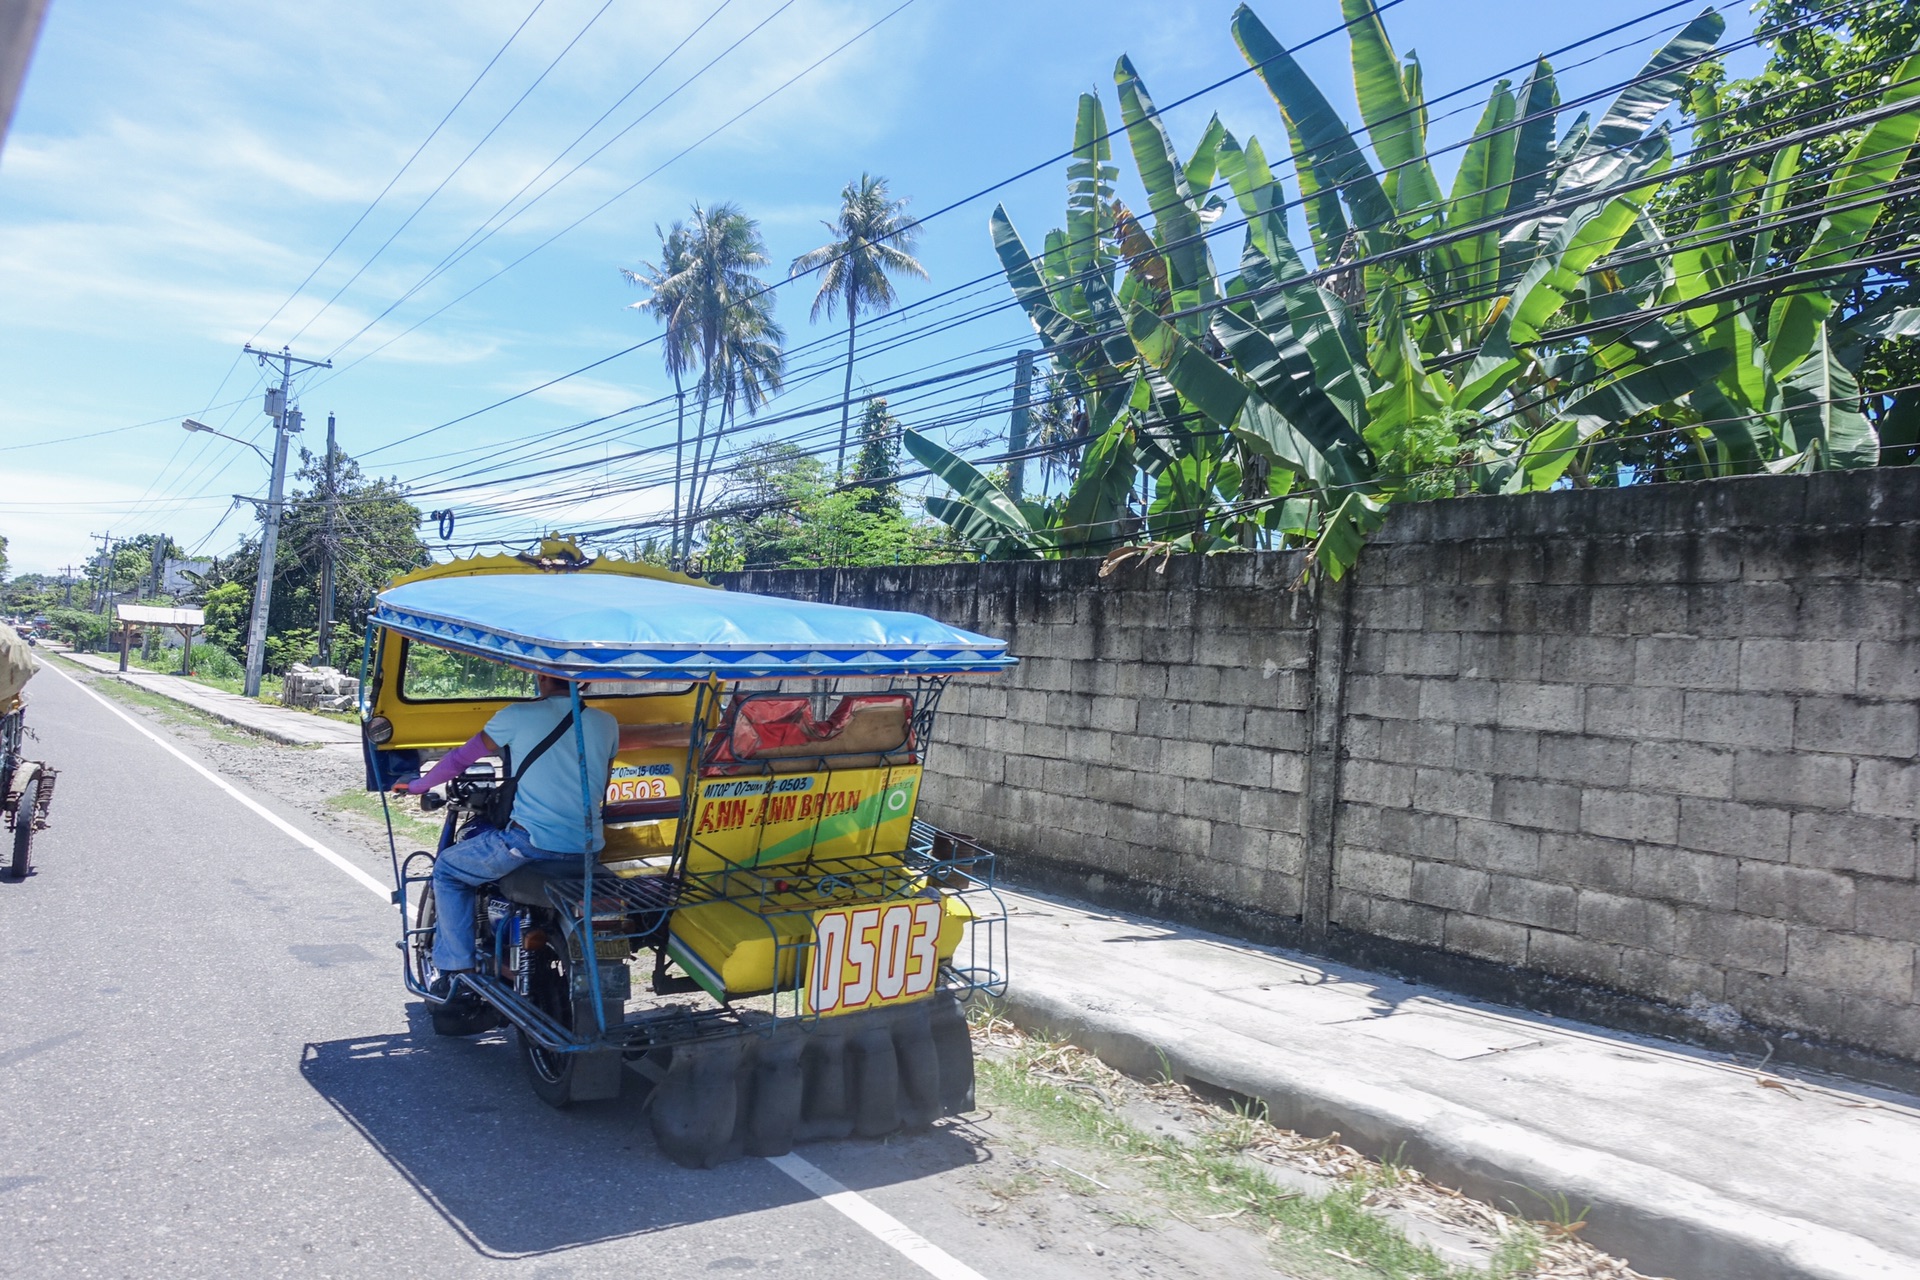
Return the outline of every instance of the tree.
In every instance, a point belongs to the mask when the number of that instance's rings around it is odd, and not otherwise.
[[[908,519],[896,503],[876,508],[862,504],[870,491],[836,486],[824,463],[791,442],[769,439],[756,442],[745,450],[716,503],[704,567],[711,572],[761,568],[841,566],[932,562],[955,558],[958,550],[939,524]]]
[[[750,418],[781,384],[785,360],[781,347],[783,331],[771,318],[768,308],[753,300],[728,310],[717,347],[717,361],[711,376],[722,406],[706,469],[700,476],[694,492],[695,508],[704,506],[707,486],[719,457],[720,446],[735,428],[738,410],[744,406]]]
[[[0,582],[4,582],[8,575],[9,562],[7,553],[8,545],[8,538],[4,535],[0,535]]]
[[[1729,80],[1718,62],[1698,69],[1685,114],[1726,137],[1748,146],[1837,121],[1872,106],[1907,74],[1901,66],[1920,42],[1920,9],[1902,0],[1875,0],[1843,5],[1826,0],[1766,0],[1757,6],[1761,35],[1772,35],[1767,64],[1753,77]],[[1920,324],[1896,322],[1897,311],[1920,304],[1920,257],[1884,262],[1837,283],[1832,306],[1842,326],[1855,323],[1839,354],[1866,394],[1863,407],[1869,426],[1878,436],[1880,462],[1913,463],[1920,440],[1920,390],[1873,395],[1874,388],[1911,388],[1920,380]],[[1782,164],[1783,189],[1763,192],[1776,212],[1762,244],[1752,234],[1735,241],[1737,260],[1777,271],[1799,263],[1820,230],[1819,218],[1791,216],[1810,206],[1817,211],[1823,190],[1867,131],[1842,127],[1798,145]],[[1873,211],[1856,256],[1880,255],[1920,234],[1920,198],[1913,189],[1920,170],[1919,154],[1898,168],[1897,183]],[[1682,235],[1698,221],[1694,211],[1720,197],[1729,176],[1716,171],[1673,184],[1652,207],[1667,234]],[[1779,293],[1773,291],[1750,305],[1762,332]]]
[[[668,543],[668,559],[672,559],[680,540],[685,436],[685,377],[693,368],[700,350],[690,269],[693,265],[692,238],[684,223],[676,220],[669,232],[654,228],[662,244],[658,263],[644,261],[638,271],[623,269],[622,273],[630,283],[647,291],[647,298],[629,307],[646,312],[663,325],[661,356],[664,366],[674,380],[676,404],[676,435],[672,525]]]
[[[706,209],[696,205],[670,260],[680,265],[680,271],[649,282],[649,289],[667,292],[676,324],[683,323],[702,368],[698,388],[700,402],[679,556],[689,557],[704,492],[703,455],[710,470],[731,413],[743,402],[751,413],[779,383],[783,361],[780,345],[784,335],[772,316],[773,299],[769,288],[754,272],[769,263],[758,224],[729,202]],[[722,399],[722,423],[708,447],[707,423],[715,395]]]
[[[889,410],[885,399],[876,397],[865,403],[861,432],[861,446],[849,483],[859,487],[854,492],[856,505],[863,511],[873,514],[900,511],[900,498],[897,484],[892,481],[899,471],[900,424]]]
[[[251,591],[239,581],[227,581],[208,590],[202,603],[204,620],[203,635],[206,642],[223,650],[237,661],[244,661],[251,606]]]
[[[834,221],[823,223],[835,239],[794,259],[789,270],[792,277],[821,272],[821,279],[809,317],[817,322],[823,311],[830,318],[844,305],[848,326],[848,350],[836,473],[844,476],[849,437],[851,395],[858,314],[862,308],[880,313],[890,309],[896,298],[890,274],[906,274],[928,279],[927,271],[910,253],[917,239],[917,223],[905,217],[906,198],[892,199],[885,178],[866,174],[843,188],[841,210]]]
[[[63,579],[54,575],[28,573],[15,576],[0,586],[0,613],[27,615],[46,611],[61,604],[65,593]]]
[[[356,652],[364,620],[375,596],[395,575],[429,563],[427,548],[416,532],[422,516],[394,479],[367,477],[356,461],[336,451],[333,549],[336,623],[330,646],[334,653]],[[268,622],[268,636],[280,638],[271,650],[275,668],[310,659],[317,648],[321,564],[326,551],[326,478],[324,457],[303,449],[282,521]],[[249,538],[234,555],[217,560],[205,579],[208,640],[242,656],[258,563],[258,540]]]

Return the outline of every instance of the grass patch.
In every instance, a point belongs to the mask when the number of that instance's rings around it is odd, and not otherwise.
[[[1523,1226],[1503,1237],[1486,1270],[1453,1265],[1368,1208],[1368,1197],[1408,1175],[1392,1165],[1371,1167],[1347,1175],[1327,1194],[1317,1196],[1281,1187],[1244,1154],[1273,1132],[1263,1118],[1240,1111],[1228,1114],[1190,1141],[1143,1130],[1121,1115],[1117,1101],[1102,1085],[1113,1081],[1109,1070],[1072,1047],[1021,1036],[1008,1053],[976,1060],[985,1106],[1012,1109],[1052,1139],[1096,1154],[1161,1192],[1166,1204],[1181,1217],[1230,1222],[1266,1235],[1287,1271],[1315,1277],[1379,1276],[1394,1280],[1503,1280],[1532,1273],[1541,1256],[1539,1233]],[[1125,1226],[1149,1225],[1146,1216],[1129,1210]]]
[[[398,800],[389,800],[395,838],[404,851],[413,848],[436,848],[442,829],[442,823],[421,817],[415,808]],[[351,790],[331,797],[327,803],[334,810],[367,818],[377,823],[383,823],[382,802],[379,794],[360,790]]]
[[[260,746],[262,740],[256,736],[182,703],[151,692],[116,678],[109,676],[91,681],[91,686],[126,704],[151,710],[164,722],[178,726],[193,726],[204,730],[217,741],[238,745]],[[99,675],[77,664],[71,664],[74,669],[87,675]]]
[[[259,695],[253,700],[278,709],[294,711],[356,725],[361,722],[357,711],[332,711],[286,706],[282,701],[284,677],[263,673]],[[237,696],[244,696],[244,677],[239,675],[226,676],[196,669],[186,677],[196,683]],[[178,656],[166,656],[148,660],[135,651],[130,656],[130,666],[159,674],[178,675]]]

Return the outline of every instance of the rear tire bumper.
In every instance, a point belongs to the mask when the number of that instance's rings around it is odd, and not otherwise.
[[[964,1010],[955,996],[938,994],[924,1001],[812,1021],[784,1022],[771,1032],[676,1047],[648,1105],[653,1132],[661,1151],[685,1167],[710,1168],[739,1155],[783,1155],[798,1141],[852,1137],[876,1138],[898,1131],[924,1128],[938,1118],[974,1109],[974,1063]]]

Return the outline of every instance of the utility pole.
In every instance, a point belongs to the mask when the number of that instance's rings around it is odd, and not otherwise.
[[[150,561],[149,598],[158,597],[162,588],[166,555],[170,542],[166,535],[160,535],[152,545]]]
[[[290,396],[294,366],[331,368],[331,362],[294,357],[284,345],[279,353],[259,350],[248,344],[242,349],[264,365],[278,361],[281,375],[278,387],[268,387],[263,408],[275,425],[275,445],[248,639],[244,691],[246,697],[258,697],[264,667],[266,635],[283,503],[285,472],[290,437],[301,430],[301,413],[290,405]]]
[[[64,567],[63,575],[64,597],[64,607],[71,608],[72,604],[72,594],[74,582],[75,566],[70,565]]]
[[[1017,503],[1023,497],[1024,465],[1025,459],[1020,456],[1028,447],[1030,420],[1030,402],[1035,351],[1029,349],[1018,352],[1012,411],[1009,429],[1009,454],[1008,487],[1009,496]]]
[[[325,520],[323,536],[317,660],[321,666],[331,665],[330,636],[333,617],[335,582],[335,517],[337,490],[335,430],[335,415],[330,412],[328,417],[325,463]]]
[[[112,557],[112,538],[110,532],[100,535],[88,535],[90,539],[100,540],[103,545],[97,561],[101,568],[98,605],[99,610],[103,615],[109,612],[109,604],[111,592]]]

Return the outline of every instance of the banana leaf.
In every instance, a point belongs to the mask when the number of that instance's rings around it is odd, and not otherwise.
[[[1077,350],[1086,333],[1080,326],[1056,308],[1031,255],[1001,205],[996,207],[990,218],[990,228],[996,252],[1017,300],[1044,341],[1051,347]],[[1080,387],[1071,385],[1070,394],[1080,395]]]
[[[1416,52],[1410,50],[1404,62],[1402,79],[1405,96],[1414,110],[1418,130],[1417,140],[1420,151],[1425,154],[1430,124],[1428,106],[1424,93],[1424,80],[1423,69]]]
[[[1040,272],[1049,295],[1053,299],[1065,301],[1066,287],[1069,283],[1070,269],[1067,258],[1067,234],[1059,229],[1052,229],[1046,234],[1043,251],[1036,265]]]
[[[912,429],[903,431],[902,441],[909,454],[955,492],[955,503],[942,505],[943,514],[934,510],[935,499],[928,499],[928,510],[950,525],[966,540],[978,544],[980,531],[990,527],[991,534],[1030,538],[1034,530],[1013,500],[976,467]]]
[[[1314,547],[1313,557],[1336,582],[1355,564],[1367,538],[1385,523],[1386,505],[1360,493],[1351,493],[1346,496],[1325,523]]]
[[[1836,211],[1822,218],[1811,243],[1795,264],[1796,269],[1829,268],[1835,272],[1832,291],[1795,290],[1780,300],[1769,319],[1769,361],[1775,376],[1783,378],[1811,354],[1822,340],[1822,328],[1849,273],[1845,267],[1869,234],[1886,203],[1882,200]],[[1833,207],[1856,202],[1896,179],[1920,135],[1920,51],[1904,61],[1882,101],[1885,106],[1912,103],[1911,109],[1881,120],[1868,129],[1841,164],[1827,190],[1826,201]]]
[[[1226,178],[1247,223],[1248,237],[1267,261],[1279,261],[1274,240],[1287,241],[1284,189],[1272,172],[1257,138],[1249,137],[1244,150],[1230,132],[1223,129],[1215,147],[1215,161],[1218,172]],[[1288,241],[1284,252],[1292,257],[1292,246]]]
[[[1130,416],[1120,417],[1089,446],[1063,508],[1057,538],[1062,549],[1101,549],[1126,539],[1130,515],[1129,500],[1138,465]]]
[[[1788,201],[1790,186],[1799,169],[1802,147],[1796,143],[1777,153],[1772,160],[1761,199],[1758,221],[1748,265],[1749,275],[1757,276],[1769,269],[1775,228],[1771,225],[1778,220]]]
[[[1374,0],[1342,0],[1342,12],[1348,28],[1356,96],[1370,141],[1385,170],[1380,182],[1390,201],[1403,217],[1416,220],[1436,209],[1441,200],[1439,184],[1426,156],[1420,115],[1425,103],[1409,95],[1408,85]]]
[[[1227,132],[1216,113],[1211,118],[1184,171],[1188,190],[1193,201],[1202,201],[1210,194],[1218,173],[1216,151]]]
[[[1668,405],[1684,400],[1702,387],[1714,383],[1729,361],[1727,352],[1719,350],[1690,351],[1675,342],[1672,357],[1644,367],[1630,366],[1628,372],[1562,406],[1555,415],[1557,419],[1572,422],[1579,428],[1579,443],[1584,443],[1607,428]]]
[[[1881,465],[1897,465],[1910,462],[1912,453],[1920,443],[1920,392],[1907,390],[1895,396],[1891,405],[1880,419],[1878,432],[1882,445]]]
[[[1234,431],[1240,438],[1259,437],[1261,452],[1320,485],[1365,483],[1373,475],[1365,444],[1315,383],[1303,348],[1289,336],[1284,345],[1277,345],[1264,333],[1236,317],[1215,317],[1214,331],[1255,393],[1243,409]],[[1258,408],[1265,414],[1256,422],[1250,417]]]
[[[1205,526],[1213,504],[1213,481],[1203,460],[1192,455],[1178,459],[1156,477],[1154,497],[1147,514],[1148,531],[1155,542],[1166,542],[1198,534]]]
[[[1111,163],[1112,151],[1103,109],[1098,96],[1084,92],[1079,98],[1075,129],[1074,157],[1068,168],[1066,256],[1071,307],[1086,305],[1086,277],[1106,269],[1110,258],[1101,236],[1111,227],[1111,216],[1107,211],[1119,169]]]
[[[1507,80],[1497,82],[1464,156],[1454,184],[1444,220],[1449,229],[1482,223],[1504,215],[1514,175],[1519,134],[1512,126],[1518,109]],[[1499,232],[1491,227],[1478,236],[1455,244],[1454,251],[1464,270],[1464,278],[1454,286],[1469,297],[1484,293],[1498,282]]]
[[[1612,159],[1642,137],[1656,116],[1686,91],[1691,72],[1711,54],[1727,24],[1719,14],[1709,9],[1692,20],[1649,59],[1634,81],[1610,105],[1557,178],[1554,193],[1576,195],[1607,179],[1601,175],[1613,170]]]
[[[1155,241],[1170,270],[1169,285],[1175,310],[1187,310],[1218,299],[1211,260],[1203,238],[1199,211],[1187,182],[1186,173],[1159,114],[1130,61],[1123,54],[1115,68],[1123,121],[1143,186],[1150,197]],[[1197,319],[1185,325],[1198,331]]]
[[[1526,442],[1524,450],[1514,460],[1515,464],[1501,486],[1500,492],[1511,494],[1540,491],[1551,488],[1564,474],[1570,465],[1581,443],[1578,425],[1569,420],[1552,424]]]
[[[1492,324],[1477,354],[1457,385],[1456,404],[1463,409],[1480,410],[1505,391],[1524,364],[1515,346],[1535,340],[1547,323],[1583,285],[1587,270],[1603,255],[1611,251],[1634,224],[1640,208],[1629,199],[1617,198],[1583,206],[1571,212],[1555,231],[1510,296],[1509,302]]]
[[[1336,189],[1323,189],[1319,182],[1306,147],[1294,120],[1282,103],[1280,111],[1288,133],[1291,156],[1316,260],[1324,262],[1333,262],[1351,233]]]
[[[1556,133],[1556,122],[1560,99],[1556,79],[1551,65],[1543,57],[1537,63],[1518,94],[1513,184],[1502,211],[1515,211],[1527,208],[1544,198],[1549,186]]]
[[[1352,211],[1354,228],[1363,231],[1389,225],[1395,221],[1395,208],[1340,117],[1308,75],[1244,3],[1235,12],[1231,24],[1236,43],[1279,104],[1295,138],[1296,153],[1307,160],[1301,168],[1312,168],[1317,188],[1336,189]],[[1324,260],[1331,261],[1326,247],[1319,248]],[[1331,250],[1337,254],[1339,243],[1332,243]]]
[[[1172,326],[1147,309],[1134,306],[1127,314],[1128,331],[1140,355],[1153,367],[1159,369],[1174,388],[1200,412],[1221,427],[1232,425],[1248,395],[1247,387],[1205,353],[1192,345]]]
[[[1829,327],[1822,326],[1812,352],[1782,385],[1791,448],[1804,451],[1816,449],[1822,467],[1849,468],[1877,465],[1881,445],[1861,407],[1860,389],[1854,376],[1835,353]]]
[[[1397,289],[1390,286],[1376,293],[1372,328],[1376,337],[1368,360],[1376,388],[1366,401],[1370,421],[1364,439],[1379,454],[1397,449],[1406,430],[1417,420],[1442,414],[1448,407],[1451,397],[1444,381],[1430,377],[1407,329]]]

